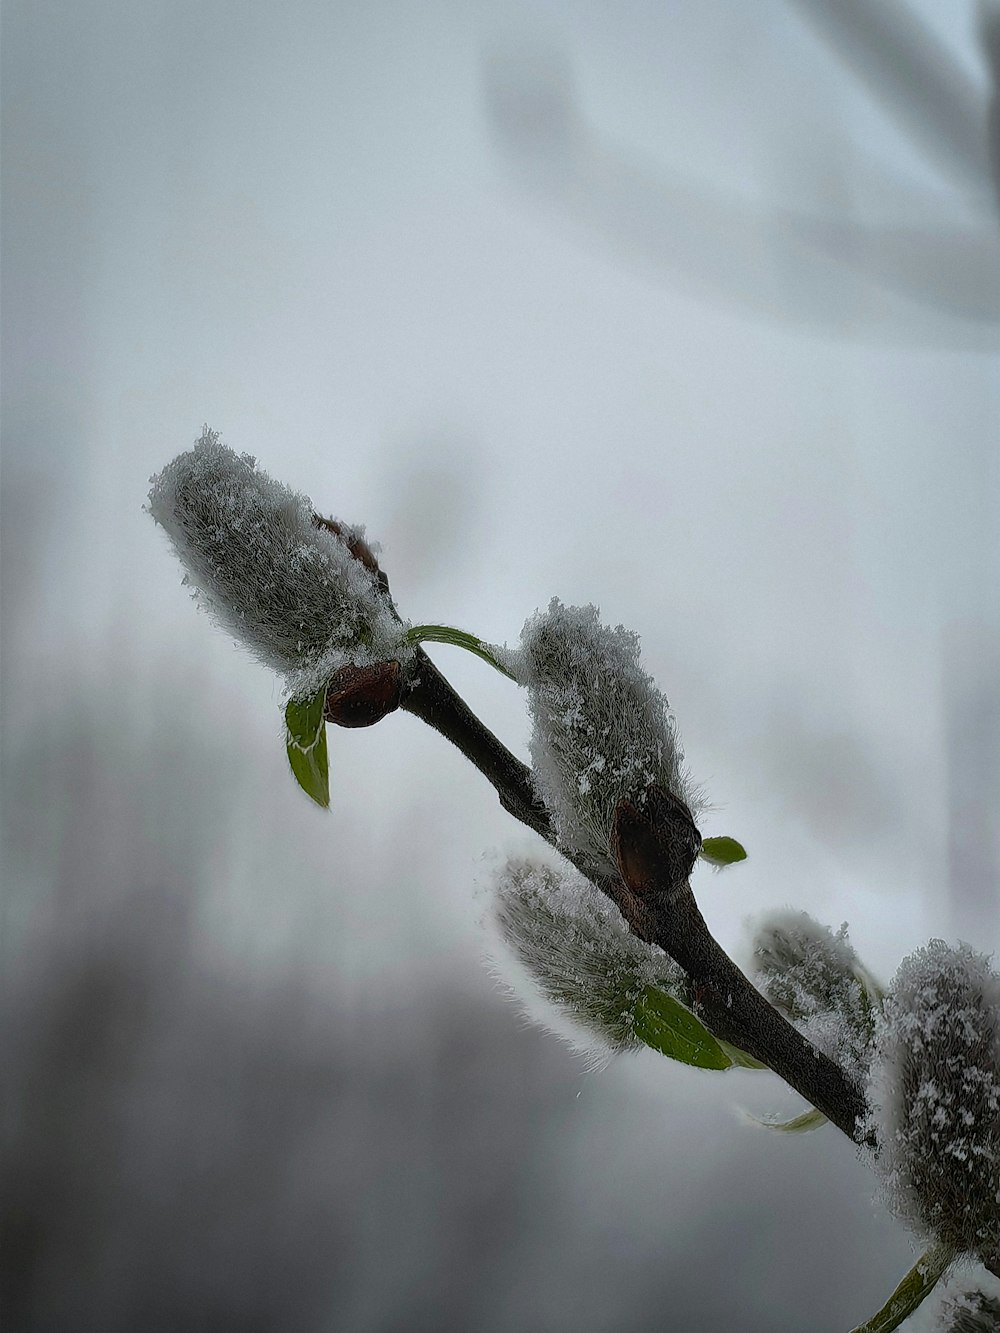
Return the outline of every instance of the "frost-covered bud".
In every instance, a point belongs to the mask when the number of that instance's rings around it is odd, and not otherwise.
[[[509,861],[502,870],[495,885],[494,915],[503,939],[558,1014],[586,1032],[589,1041],[572,1030],[560,1032],[575,1045],[620,1050],[640,1046],[633,1027],[636,1001],[647,986],[653,986],[686,1003],[688,982],[681,968],[661,950],[632,935],[617,909],[577,871],[524,860]]]
[[[841,1065],[856,1081],[863,1082],[867,1076],[874,1036],[875,1006],[880,990],[865,971],[847,937],[847,924],[843,924],[836,934],[804,912],[788,909],[770,913],[756,925],[753,946],[753,969],[758,986],[772,1004],[792,1022],[813,1045]]]
[[[971,1291],[943,1303],[939,1325],[942,1333],[1000,1333],[1000,1302],[980,1291]]]
[[[986,958],[965,945],[952,947],[936,939],[901,963],[877,1026],[877,1044],[868,1091],[871,1119],[880,1150],[874,1164],[882,1182],[882,1197],[891,1211],[918,1232],[993,1264],[1000,1250],[1000,980]]]
[[[639,663],[639,636],[625,628],[603,625],[595,606],[567,607],[554,598],[546,611],[537,612],[523,627],[520,650],[507,659],[518,681],[526,688],[532,721],[531,755],[538,792],[551,814],[559,844],[572,853],[583,855],[604,873],[616,872],[613,838],[616,810],[623,801],[641,810],[652,785],[667,793],[688,812],[697,808],[696,795],[682,769],[683,757],[665,697]]]
[[[391,659],[406,661],[412,651],[402,643],[405,628],[394,613],[363,530],[315,518],[310,500],[266,475],[249,455],[238,455],[221,443],[218,433],[207,428],[192,449],[178,456],[152,480],[148,511],[166,531],[200,602],[220,625],[248,647],[258,659],[285,677],[292,697],[304,698],[315,693],[334,672],[348,664],[360,666]]]

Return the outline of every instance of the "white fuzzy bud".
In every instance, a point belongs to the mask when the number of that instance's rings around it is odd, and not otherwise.
[[[389,659],[404,660],[411,652],[401,643],[405,627],[397,619],[374,571],[348,549],[362,541],[363,528],[346,530],[342,538],[316,524],[310,500],[258,470],[254,457],[238,454],[221,444],[218,433],[207,428],[193,448],[177,457],[152,479],[148,511],[167,533],[199,600],[219,625],[248,647],[260,661],[285,676],[292,697],[304,698],[316,692],[339,668]]]
[[[868,1091],[871,1119],[880,1150],[874,1164],[882,1184],[882,1196],[889,1209],[918,1233],[994,1264],[1000,1251],[1000,977],[990,968],[988,959],[965,945],[954,947],[936,939],[901,963],[877,1026],[877,1044]]]
[[[787,909],[770,913],[756,925],[753,946],[754,976],[761,991],[818,1049],[843,1066],[856,1081],[865,1081],[871,1056],[878,990],[860,963],[843,924],[836,934],[804,912]]]
[[[573,1044],[622,1050],[639,1046],[633,1027],[635,1002],[647,986],[654,986],[684,1001],[688,982],[681,968],[660,949],[633,936],[617,909],[577,871],[524,860],[511,860],[504,866],[495,884],[494,916],[504,941],[557,1013],[585,1031],[589,1041],[568,1033]]]
[[[612,628],[601,623],[596,606],[566,607],[554,598],[546,611],[537,612],[523,627],[520,651],[509,659],[519,683],[526,687],[533,729],[530,747],[537,789],[552,817],[558,841],[565,850],[584,856],[604,873],[615,873],[612,839],[615,811],[622,800],[642,807],[649,787],[654,783],[692,809],[697,809],[696,795],[682,769],[683,757],[666,699],[639,664],[639,636],[621,626]]]

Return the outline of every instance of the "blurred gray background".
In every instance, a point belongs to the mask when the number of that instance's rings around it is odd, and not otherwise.
[[[591,1073],[557,1039],[527,1026],[486,968],[490,866],[535,844],[455,751],[407,715],[360,733],[330,730],[332,812],[312,808],[285,771],[278,685],[195,612],[165,539],[142,510],[150,476],[210,425],[325,512],[369,525],[403,614],[508,641],[553,594],[633,627],[676,711],[691,770],[714,804],[702,831],[739,836],[750,860],[722,875],[697,871],[696,893],[720,940],[742,958],[749,916],[791,902],[835,927],[846,918],[861,956],[884,978],[929,935],[1000,944],[1000,538],[997,12],[959,0],[565,3],[459,0],[359,4],[8,0],[3,17],[3,921],[6,1303],[11,1328],[41,1330],[480,1331],[840,1333],[873,1312],[914,1258],[908,1237],[876,1207],[852,1147],[831,1129],[788,1141],[741,1123],[739,1108],[796,1113],[801,1105],[770,1076],[689,1071],[647,1052]],[[518,690],[474,659],[440,647],[431,654],[483,718],[521,755],[528,733]]]

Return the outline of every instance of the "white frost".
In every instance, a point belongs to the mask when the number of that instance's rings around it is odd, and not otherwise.
[[[938,1326],[942,1333],[998,1333],[1000,1329],[1000,1301],[982,1291],[966,1291],[942,1304]]]
[[[168,534],[198,600],[221,627],[247,646],[260,661],[285,676],[291,696],[303,698],[315,692],[336,670],[349,662],[360,665],[390,658],[403,660],[411,654],[401,643],[404,630],[372,572],[350,553],[344,540],[314,524],[311,500],[267,476],[250,455],[238,455],[220,442],[219,434],[207,428],[192,449],[177,457],[152,479],[148,511]],[[360,539],[364,529],[352,528],[347,536]]]
[[[656,783],[683,801],[694,812],[700,807],[698,796],[683,769],[683,756],[665,697],[639,663],[639,636],[623,627],[612,628],[602,623],[596,606],[567,607],[554,598],[546,610],[537,612],[523,626],[520,651],[507,658],[518,681],[526,688],[533,726],[531,753],[538,793],[551,814],[559,843],[568,851],[584,855],[605,873],[615,873],[610,843],[615,809],[622,799],[641,805],[649,785]]]
[[[936,939],[902,962],[878,1024],[877,1051],[868,1088],[871,1121],[881,1149],[874,1165],[881,1179],[881,1194],[888,1208],[920,1234],[944,1241],[959,1251],[983,1258],[1000,1252],[1000,980],[987,959],[966,945],[952,947]]]
[[[645,943],[630,932],[618,909],[576,870],[525,860],[510,860],[496,879],[493,915],[503,940],[549,1004],[573,1025],[564,1030],[552,1021],[551,1010],[542,1021],[576,1046],[591,1050],[621,1050],[639,1046],[633,1030],[633,1009],[637,997],[646,986],[655,986],[683,1000],[687,983],[681,968],[656,946]]]
[[[754,976],[764,995],[798,1028],[817,1049],[841,1064],[857,1082],[866,1080],[874,1035],[874,1015],[880,991],[862,966],[848,938],[846,923],[835,933],[804,912],[784,908],[770,913],[756,924],[753,945]]]

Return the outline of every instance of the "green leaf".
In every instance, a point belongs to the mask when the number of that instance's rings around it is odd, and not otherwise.
[[[646,986],[640,996],[634,1010],[634,1029],[636,1037],[645,1044],[671,1058],[701,1068],[723,1070],[730,1068],[734,1062],[700,1020],[679,1002],[669,995],[652,986]]]
[[[307,701],[290,700],[285,711],[286,735],[286,749],[292,773],[302,790],[321,807],[330,808],[328,758],[324,715],[326,689],[325,685]]]
[[[955,1251],[950,1247],[939,1243],[927,1250],[900,1283],[880,1311],[865,1323],[852,1330],[851,1333],[891,1333],[915,1310],[930,1293],[955,1257]]]
[[[741,844],[733,838],[726,836],[704,838],[700,853],[701,857],[713,865],[719,867],[726,866],[747,859],[747,853]]]
[[[468,632],[442,625],[422,625],[413,627],[406,632],[405,641],[409,643],[438,642],[461,647],[478,656],[510,679],[515,681],[516,677],[494,655],[489,646],[477,637]]]
[[[745,1113],[752,1122],[759,1126],[780,1132],[797,1133],[808,1132],[828,1123],[828,1118],[821,1112],[815,1108],[810,1109],[795,1117],[786,1121],[764,1119]]]

